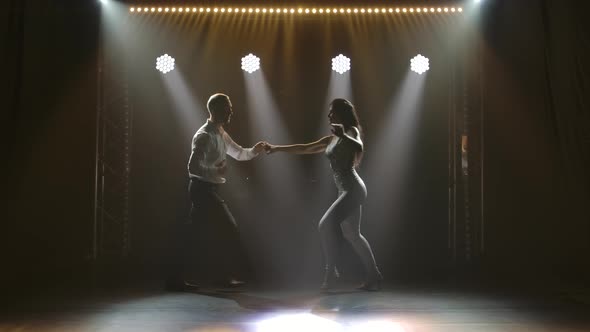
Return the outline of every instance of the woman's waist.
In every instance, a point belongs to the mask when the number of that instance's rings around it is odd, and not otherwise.
[[[358,174],[355,169],[350,169],[352,170],[334,170],[333,175],[334,179],[337,184],[345,185],[349,186],[354,185],[359,185],[364,186],[364,182],[363,181]]]

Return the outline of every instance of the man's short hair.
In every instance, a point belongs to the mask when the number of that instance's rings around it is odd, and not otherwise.
[[[225,94],[221,93],[217,93],[212,95],[209,99],[207,103],[207,108],[210,114],[213,114],[221,110],[223,110],[223,107],[227,105],[229,102],[229,98],[230,97]]]

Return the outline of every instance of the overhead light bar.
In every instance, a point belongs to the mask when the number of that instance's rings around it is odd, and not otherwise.
[[[329,16],[359,14],[364,15],[369,14],[374,16],[379,15],[398,15],[402,14],[409,15],[444,13],[445,14],[454,14],[463,13],[463,7],[363,7],[341,7],[337,8],[331,7],[285,7],[281,8],[273,7],[249,7],[245,8],[229,7],[169,7],[149,7],[129,6],[129,12],[135,14],[148,14],[155,13],[168,14],[172,13],[177,14],[201,14],[224,15],[251,14],[259,15],[282,14],[315,15],[331,15]]]

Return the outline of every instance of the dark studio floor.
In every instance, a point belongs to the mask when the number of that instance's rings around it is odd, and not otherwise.
[[[184,293],[165,292],[152,285],[114,290],[79,292],[57,292],[29,299],[11,301],[3,312],[0,331],[211,331],[220,332],[249,331],[256,332],[279,331],[394,331],[398,332],[457,331],[590,331],[590,293],[580,290],[565,290],[558,287],[541,290],[494,290],[462,291],[446,287],[386,285],[381,292],[360,292],[344,287],[323,295],[314,289],[284,290],[264,290],[247,286],[243,291],[224,289],[210,289]]]

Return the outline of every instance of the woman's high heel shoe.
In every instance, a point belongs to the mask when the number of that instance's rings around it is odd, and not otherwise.
[[[361,284],[357,289],[361,290],[370,291],[377,291],[381,290],[381,283],[383,279],[382,275],[378,272],[377,274]]]
[[[340,277],[339,272],[335,266],[331,268],[327,266],[325,268],[323,280],[321,287],[320,285],[320,290],[324,291],[329,289],[339,277]]]

